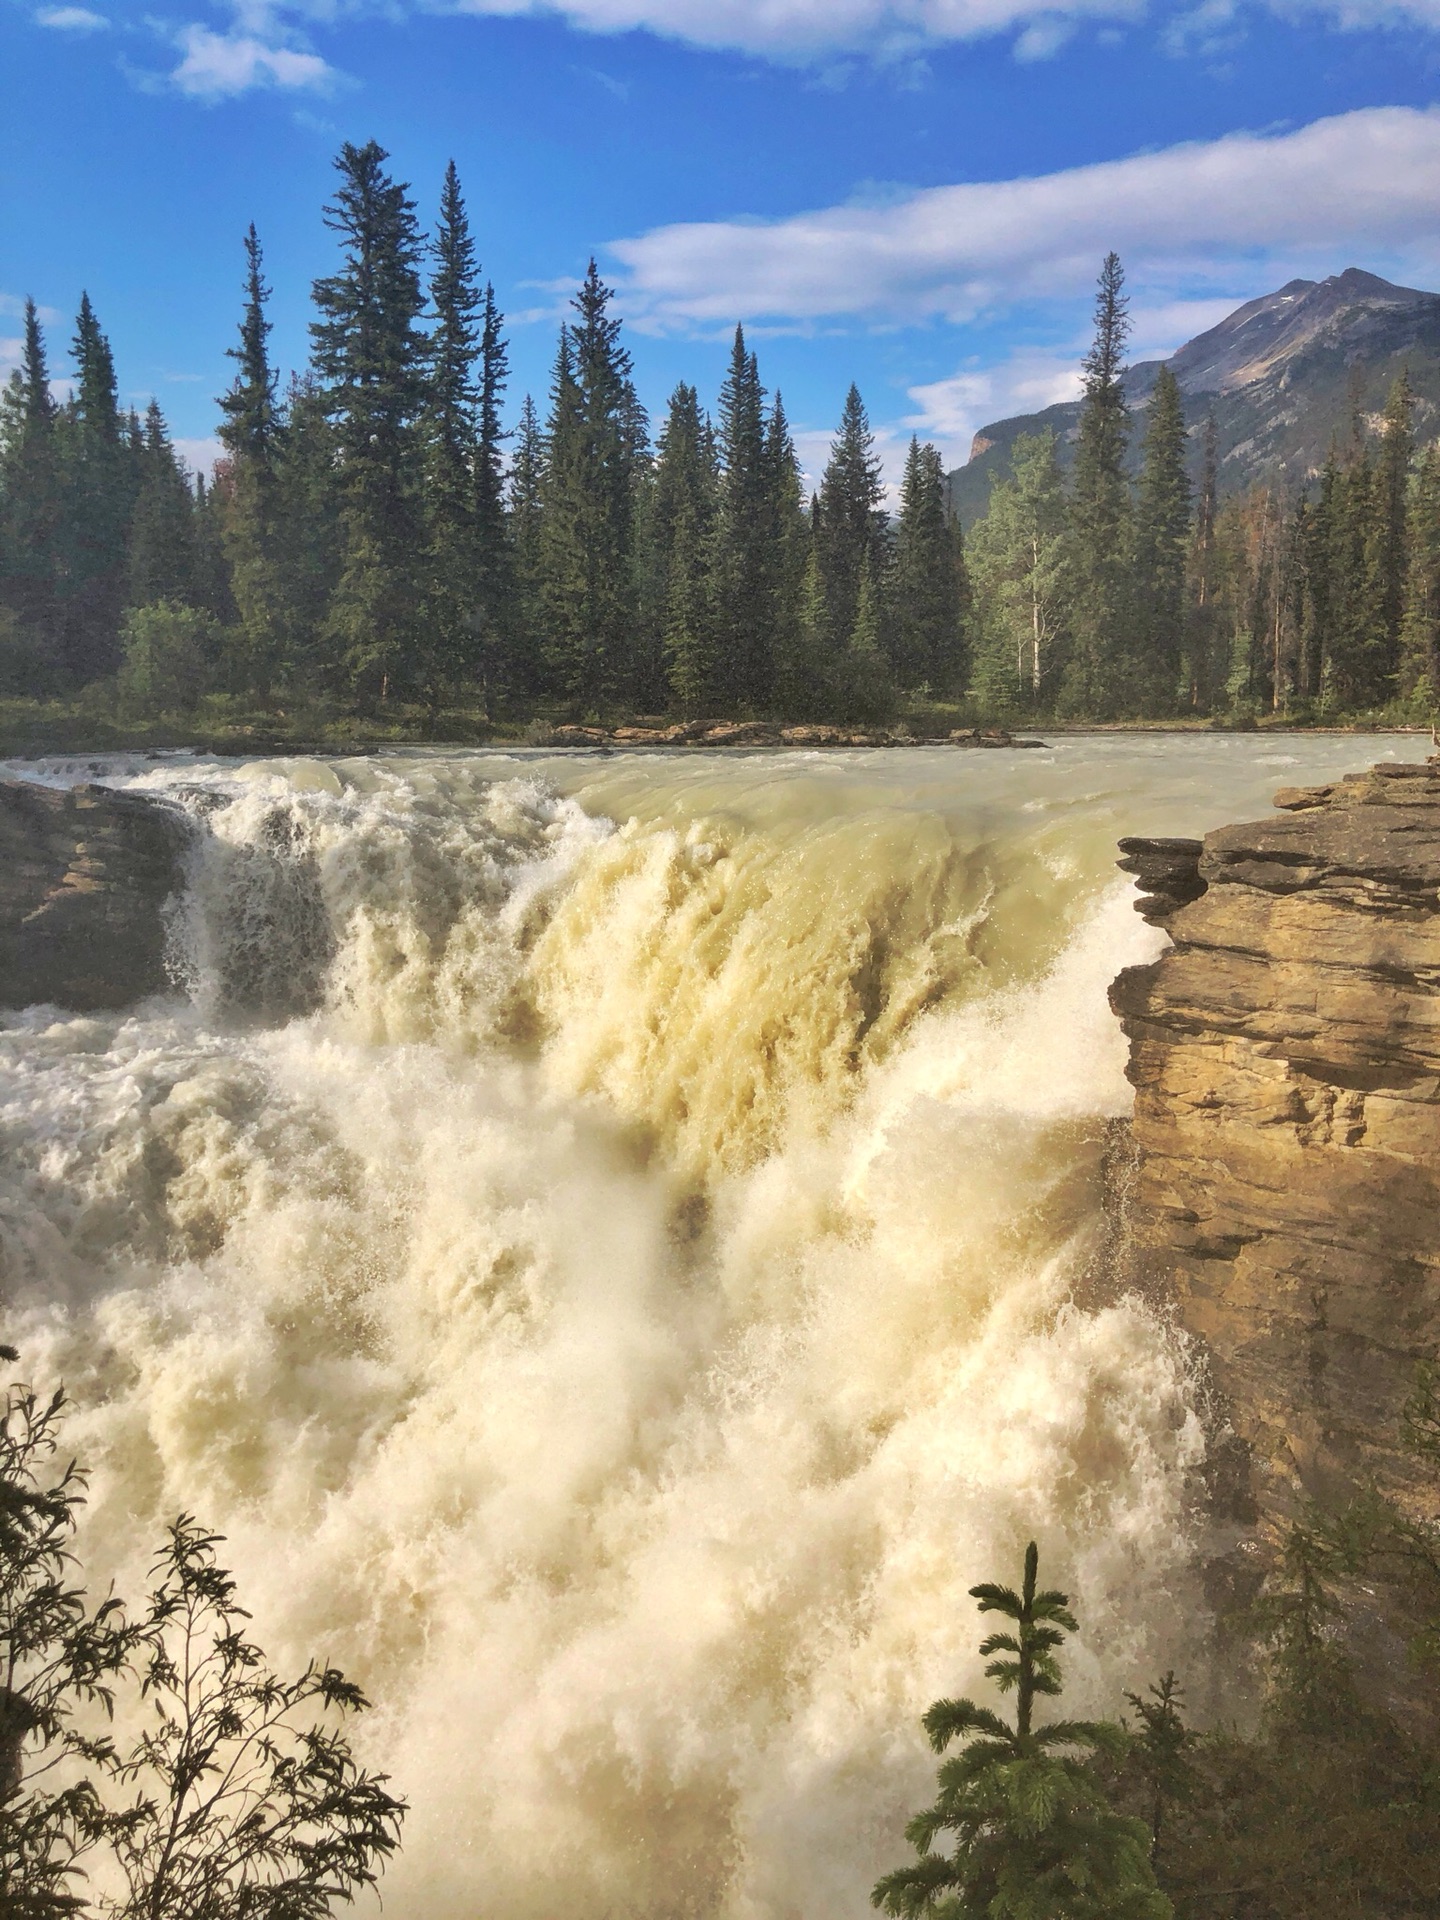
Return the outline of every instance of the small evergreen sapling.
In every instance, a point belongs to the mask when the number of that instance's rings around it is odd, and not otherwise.
[[[1038,1727],[1032,1722],[1037,1697],[1057,1697],[1063,1690],[1057,1650],[1077,1625],[1064,1592],[1037,1591],[1038,1549],[1032,1541],[1026,1552],[1022,1592],[986,1583],[970,1590],[983,1612],[998,1612],[1014,1623],[1014,1632],[993,1632],[981,1644],[987,1676],[1016,1698],[1015,1725],[967,1699],[936,1701],[922,1721],[937,1754],[959,1738],[965,1746],[940,1766],[936,1804],[913,1817],[906,1830],[920,1860],[883,1877],[871,1892],[872,1905],[901,1920],[1169,1920],[1171,1904],[1157,1888],[1148,1856],[1149,1836],[1143,1822],[1114,1813],[1106,1801],[1092,1762],[1122,1750],[1126,1736],[1112,1722],[1058,1721]],[[942,1832],[955,1835],[953,1854],[931,1851]]]

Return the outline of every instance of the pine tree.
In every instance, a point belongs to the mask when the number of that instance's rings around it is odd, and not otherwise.
[[[533,697],[542,690],[545,677],[542,592],[542,505],[545,487],[545,443],[532,398],[527,393],[522,406],[507,494],[507,535],[513,573],[511,672],[516,690]]]
[[[474,517],[478,567],[477,594],[486,645],[481,659],[488,682],[505,689],[516,685],[515,641],[514,566],[506,508],[504,443],[508,436],[503,424],[502,403],[508,380],[508,349],[503,332],[503,320],[491,282],[486,281],[480,313],[480,341],[478,434],[474,460]]]
[[[650,515],[651,576],[670,690],[682,710],[693,717],[712,707],[716,697],[717,659],[717,614],[714,591],[714,553],[719,484],[713,434],[701,412],[696,389],[682,382],[672,394],[666,421],[658,441]]]
[[[954,695],[965,690],[967,664],[963,617],[968,587],[958,525],[952,525],[947,510],[944,466],[938,449],[911,438],[902,485],[892,578],[892,661],[896,683],[908,689],[928,688],[933,694]]]
[[[61,588],[63,488],[57,406],[53,397],[44,341],[35,301],[25,300],[21,360],[0,403],[0,609],[11,613],[17,634],[16,655],[10,662],[11,691],[39,694],[52,689],[58,664],[57,599]]]
[[[328,617],[344,559],[343,517],[345,509],[338,431],[329,414],[330,398],[312,372],[292,376],[283,399],[282,428],[276,447],[280,571],[287,618],[287,674],[294,692],[348,693],[351,684],[348,662],[332,643]]]
[[[941,1755],[956,1738],[965,1746],[940,1767],[937,1802],[913,1818],[905,1831],[920,1861],[883,1877],[872,1891],[872,1904],[901,1920],[1043,1920],[1169,1920],[1171,1904],[1157,1888],[1149,1859],[1146,1826],[1109,1809],[1093,1761],[1124,1750],[1122,1730],[1104,1722],[1064,1721],[1034,1726],[1035,1703],[1063,1691],[1056,1651],[1077,1625],[1063,1592],[1036,1590],[1038,1551],[1033,1541],[1026,1551],[1022,1591],[986,1584],[970,1590],[983,1612],[997,1612],[1014,1623],[1015,1631],[991,1633],[981,1644],[987,1676],[1016,1697],[1015,1725],[967,1699],[936,1701],[922,1719],[933,1750]],[[956,1836],[952,1855],[931,1851],[938,1835]]]
[[[879,590],[868,553],[862,561],[855,616],[837,679],[845,719],[875,721],[885,719],[894,708],[894,692],[883,637]]]
[[[72,684],[82,684],[114,670],[119,658],[118,627],[125,594],[126,542],[138,476],[140,447],[129,444],[119,408],[114,358],[87,294],[83,294],[72,349],[76,376],[72,396],[61,420],[63,467],[61,650],[65,671]],[[138,421],[134,423],[133,441],[140,442]]]
[[[818,508],[818,553],[833,644],[842,649],[854,627],[862,571],[868,559],[874,584],[885,575],[885,518],[881,508],[884,496],[880,462],[859,389],[850,386],[840,425],[821,484]]]
[[[779,391],[774,394],[766,428],[765,463],[769,521],[773,529],[772,570],[772,638],[774,673],[774,704],[785,715],[815,713],[823,699],[821,666],[808,650],[804,612],[807,569],[813,547],[809,517],[804,506],[802,473]]]
[[[467,678],[483,676],[484,654],[494,650],[494,637],[483,632],[487,613],[479,600],[478,461],[478,403],[477,366],[482,295],[477,284],[475,251],[454,160],[450,161],[443,180],[429,296],[436,320],[431,334],[424,420],[426,547],[425,615],[421,654],[424,690],[432,706]]]
[[[1427,715],[1433,715],[1440,706],[1440,443],[1432,443],[1426,448],[1413,477],[1407,514],[1409,548],[1402,627],[1402,685],[1407,693],[1417,696]]]
[[[767,457],[764,393],[755,356],[747,351],[742,328],[737,326],[727,376],[721,389],[719,437],[722,471],[716,566],[716,588],[721,654],[721,695],[730,710],[763,710],[773,698],[775,679],[775,635],[776,537],[774,486]]]
[[[1200,484],[1189,551],[1189,589],[1184,662],[1182,676],[1183,703],[1192,711],[1209,710],[1214,700],[1216,685],[1215,556],[1219,469],[1217,424],[1213,412],[1207,415],[1203,434]]]
[[[1113,251],[1105,258],[1097,289],[1094,342],[1084,362],[1084,385],[1075,458],[1072,518],[1075,540],[1076,587],[1071,658],[1066,676],[1064,705],[1070,711],[1102,719],[1134,706],[1132,613],[1129,590],[1130,513],[1125,466],[1130,418],[1122,383],[1125,349],[1130,329],[1122,266]]]
[[[246,275],[238,345],[226,350],[237,366],[235,381],[220,399],[220,438],[230,457],[223,543],[229,568],[239,627],[235,678],[264,702],[290,663],[295,639],[284,564],[278,465],[283,425],[277,403],[277,376],[270,363],[268,344],[271,326],[265,311],[271,291],[264,279],[262,250],[253,222],[245,235]]]
[[[1375,697],[1382,698],[1389,693],[1399,672],[1402,624],[1405,608],[1405,581],[1408,540],[1407,514],[1414,447],[1413,422],[1414,396],[1407,374],[1403,370],[1390,389],[1383,419],[1381,442],[1376,469],[1376,525],[1373,563],[1381,657],[1377,662]]]
[[[588,712],[610,697],[629,693],[633,682],[632,640],[639,622],[636,498],[645,462],[644,417],[632,384],[630,355],[620,344],[621,323],[608,312],[612,296],[591,260],[586,279],[573,302],[579,319],[563,330],[554,379],[548,434],[542,537],[544,554],[542,593],[549,665],[558,691]]]
[[[311,328],[316,371],[326,384],[326,405],[335,424],[342,499],[340,575],[327,612],[327,633],[363,706],[413,682],[416,659],[416,578],[422,545],[418,420],[423,403],[426,344],[417,324],[424,305],[420,274],[422,243],[409,190],[384,172],[385,151],[373,140],[360,148],[346,142],[335,164],[342,182],[325,215],[327,226],[342,239],[343,263],[339,272],[315,283],[313,297],[321,318]]]
[[[1139,690],[1150,713],[1173,712],[1181,696],[1185,662],[1187,557],[1191,536],[1190,487],[1185,463],[1186,433],[1180,388],[1170,367],[1162,365],[1150,397],[1135,518],[1135,576]]]
[[[194,533],[194,499],[189,480],[175,454],[159,403],[152,398],[146,412],[140,466],[140,481],[127,542],[127,604],[135,607],[166,601],[178,606],[193,604],[195,598],[196,556]]]

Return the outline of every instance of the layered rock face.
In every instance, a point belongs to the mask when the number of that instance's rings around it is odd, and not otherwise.
[[[0,1005],[14,1008],[46,1001],[79,1011],[122,1007],[165,986],[163,904],[176,887],[186,829],[183,815],[153,797],[87,786],[59,792],[30,782],[0,781]]]
[[[1414,1469],[1399,1443],[1400,1415],[1419,1361],[1440,1351],[1440,763],[1381,767],[1330,787],[1277,794],[1278,817],[1212,832],[1203,843],[1127,842],[1125,862],[1151,894],[1139,907],[1169,931],[1174,944],[1157,962],[1121,973],[1110,995],[1131,1043],[1137,1161],[1128,1202],[1131,1277],[1168,1294],[1208,1352],[1219,1413],[1236,1437],[1225,1496],[1237,1522],[1278,1522],[1306,1496],[1332,1498],[1371,1477],[1404,1502]]]

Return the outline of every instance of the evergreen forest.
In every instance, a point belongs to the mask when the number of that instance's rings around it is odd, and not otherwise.
[[[1353,430],[1301,494],[1221,489],[1213,428],[1187,423],[1177,382],[1164,370],[1143,413],[1133,419],[1121,386],[1129,325],[1122,267],[1112,253],[1100,275],[1073,470],[1063,474],[1052,438],[1023,436],[983,518],[961,539],[939,450],[914,438],[892,503],[861,394],[851,387],[819,485],[809,491],[779,392],[769,392],[739,326],[713,413],[683,381],[657,426],[642,407],[613,297],[593,263],[559,332],[548,393],[508,411],[507,343],[493,288],[483,277],[456,168],[446,171],[431,232],[375,142],[342,148],[325,220],[338,246],[334,272],[314,282],[310,364],[283,381],[272,359],[262,244],[248,232],[232,383],[219,399],[223,455],[209,481],[185,470],[160,407],[122,408],[114,354],[88,296],[82,298],[61,379],[33,301],[26,305],[21,361],[0,398],[0,699],[6,735],[41,740],[68,718],[97,738],[118,722],[162,736],[164,722],[319,739],[329,730],[465,738],[650,715],[942,728],[991,720],[1216,722],[1430,719],[1440,678],[1440,444],[1417,447],[1411,395],[1402,376],[1378,422],[1355,405]]]

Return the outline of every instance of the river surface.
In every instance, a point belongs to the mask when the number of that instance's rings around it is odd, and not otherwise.
[[[138,1596],[160,1527],[182,1508],[223,1533],[261,1642],[283,1664],[322,1654],[358,1677],[376,1703],[358,1738],[414,1808],[384,1899],[391,1920],[861,1920],[875,1875],[905,1859],[904,1818],[931,1797],[934,1764],[915,1721],[930,1699],[981,1685],[972,1583],[1016,1577],[1027,1538],[1080,1612],[1066,1707],[1107,1712],[1172,1663],[1192,1679],[1202,1616],[1192,1565],[1201,1434],[1182,1341],[1140,1302],[1097,1300],[1098,1185],[1108,1121],[1129,1111],[1122,1039],[1105,1001],[1114,972],[1161,950],[1112,862],[1121,833],[1192,833],[1264,812],[1273,788],[1425,751],[1413,738],[1071,736],[1049,751],[570,755],[470,752],[265,761],[55,762],[5,769],[60,781],[99,776],[175,795],[200,826],[171,931],[178,991],[115,1016],[0,1015],[0,1262],[7,1331],[34,1378],[69,1383],[72,1445],[94,1470],[84,1547],[92,1574]]]

